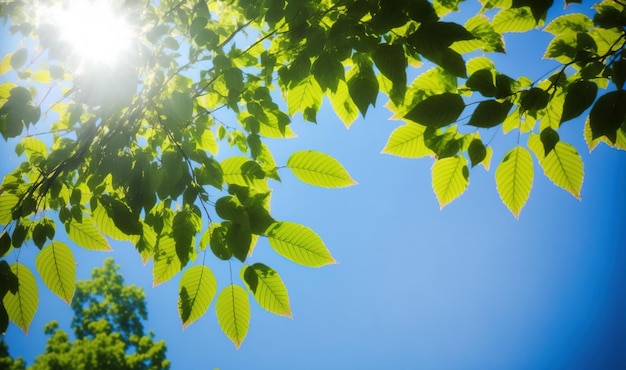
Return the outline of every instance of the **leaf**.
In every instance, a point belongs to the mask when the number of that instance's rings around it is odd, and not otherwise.
[[[479,138],[477,138],[472,140],[468,148],[468,155],[469,155],[472,167],[476,166],[477,164],[482,163],[485,159],[487,155],[487,149]]]
[[[380,44],[372,56],[372,58],[381,73],[392,82],[393,86],[390,92],[390,98],[395,102],[401,103],[403,101],[406,89],[407,79],[406,69],[408,64],[404,50],[401,44]]]
[[[26,62],[28,56],[28,52],[26,48],[21,48],[11,55],[10,64],[13,69],[16,70],[20,69]]]
[[[306,78],[287,92],[287,98],[288,112],[291,117],[293,115],[298,111],[302,112],[304,119],[315,122],[315,114],[319,109],[322,103],[323,92],[320,86],[312,75]]]
[[[336,114],[346,128],[349,128],[351,125],[358,117],[359,112],[357,107],[350,96],[347,84],[343,81],[340,80],[337,85],[337,90],[328,94],[332,106]]]
[[[200,216],[187,206],[181,211],[176,213],[173,220],[172,227],[172,235],[175,242],[176,254],[180,261],[182,267],[186,266],[194,252],[194,244],[195,236],[200,230],[202,226],[202,222]]]
[[[465,103],[459,94],[451,93],[442,93],[444,94],[434,95],[429,97],[419,103],[403,117],[425,126],[437,128],[443,127],[454,122],[458,119],[465,107]]]
[[[355,74],[354,74],[348,79],[347,84],[350,95],[353,101],[360,111],[362,116],[365,117],[367,111],[370,105],[375,106],[375,105],[379,90],[379,86],[378,81],[370,65],[361,65]]]
[[[178,310],[184,329],[204,315],[217,291],[217,282],[213,273],[207,266],[203,265],[193,266],[185,270],[180,280],[179,287]]]
[[[320,267],[329,264],[337,263],[330,253],[319,236],[309,228],[299,224],[284,221],[275,223],[269,227],[266,233],[270,244],[275,251],[282,256],[292,261],[305,266],[312,267]]]
[[[167,235],[160,235],[157,239],[154,249],[153,282],[153,288],[169,280],[181,270],[181,263],[176,254],[176,244],[174,239]]]
[[[343,65],[328,52],[324,52],[316,59],[312,66],[312,72],[316,80],[323,91],[329,89],[333,92],[336,92],[338,86],[339,80],[343,80],[345,78]]]
[[[493,19],[492,24],[495,31],[501,34],[507,32],[525,32],[533,29],[537,24],[537,23],[530,9],[530,8],[524,7],[519,8],[505,9],[500,11]]]
[[[469,171],[467,165],[467,160],[461,156],[454,156],[441,159],[435,161],[432,168],[432,186],[440,205],[441,210],[448,204],[461,195],[467,188],[469,184]]]
[[[19,203],[19,197],[13,194],[6,192],[0,192],[0,224],[5,225],[9,224],[13,219],[12,215],[14,207]]]
[[[74,293],[76,278],[76,264],[70,247],[63,243],[58,241],[52,241],[37,254],[36,261],[36,267],[44,283],[52,292],[58,296],[68,304],[70,304]]]
[[[626,93],[622,90],[618,90],[607,93],[599,98],[595,103],[592,108],[589,115],[589,123],[592,134],[592,140],[602,136],[606,136],[614,144],[617,137],[617,131],[626,119]]]
[[[428,156],[434,156],[434,153],[425,144],[423,134],[427,127],[409,122],[406,124],[397,128],[391,133],[387,142],[381,153],[393,155],[405,158],[418,158]]]
[[[35,278],[31,271],[24,265],[16,262],[10,266],[11,270],[18,280],[18,289],[16,293],[10,291],[4,296],[3,303],[10,320],[14,323],[28,335],[28,329],[38,307],[38,291]]]
[[[269,190],[264,171],[259,164],[242,156],[233,156],[225,159],[221,164],[223,172],[223,178],[226,183],[247,186],[261,192],[265,192]]]
[[[250,266],[243,266],[241,275],[248,287],[252,292],[255,299],[262,308],[276,315],[292,318],[292,314],[287,290],[285,285],[277,272],[271,268],[261,263],[256,263]]]
[[[298,179],[305,183],[316,186],[331,188],[337,188],[355,185],[356,183],[342,165],[335,159],[329,155],[324,153],[310,150],[303,150],[292,153],[287,162],[287,165]]]
[[[534,174],[532,158],[527,150],[518,145],[507,153],[497,168],[495,176],[497,190],[503,202],[517,219],[521,211],[528,199],[532,186]]]
[[[506,118],[513,104],[509,101],[499,102],[495,100],[488,100],[486,101],[480,102],[472,114],[472,115],[467,125],[484,128],[488,128],[496,126],[502,123]]]
[[[129,235],[123,232],[117,228],[113,220],[107,213],[103,206],[99,205],[92,213],[93,218],[96,226],[99,230],[101,232],[108,237],[116,240],[131,241],[136,241],[139,237],[135,235]]]
[[[112,249],[107,241],[94,224],[94,220],[90,217],[84,215],[82,218],[82,222],[72,221],[68,224],[68,235],[70,239],[85,249],[97,251],[112,251]]]
[[[242,287],[232,284],[223,289],[219,295],[216,302],[216,312],[218,322],[222,330],[226,335],[234,344],[237,349],[239,349],[248,331],[251,312],[247,293]]]
[[[545,175],[556,185],[567,191],[575,197],[580,200],[584,174],[584,168],[583,161],[581,157],[573,146],[567,143],[560,141],[556,142],[552,150],[546,156],[539,136],[535,134],[531,134],[529,138],[529,146],[533,151],[539,160],[539,163],[543,170]]]

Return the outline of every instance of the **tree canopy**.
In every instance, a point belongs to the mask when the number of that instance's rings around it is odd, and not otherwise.
[[[518,218],[530,195],[536,164],[553,183],[579,199],[584,175],[580,149],[560,140],[559,129],[578,116],[587,115],[582,131],[590,151],[601,143],[620,149],[626,149],[626,111],[624,46],[626,42],[624,6],[615,0],[596,3],[593,16],[572,12],[545,22],[553,1],[483,0],[461,21],[446,21],[459,10],[460,1],[428,0],[310,0],[152,1],[96,1],[101,19],[107,9],[119,23],[120,38],[110,45],[85,31],[90,21],[81,26],[89,38],[76,39],[77,14],[66,16],[79,5],[62,1],[25,3],[20,1],[0,5],[0,14],[18,40],[15,51],[0,60],[0,73],[8,80],[0,85],[0,133],[25,160],[4,178],[0,192],[2,311],[2,330],[12,321],[26,332],[38,305],[36,276],[19,260],[19,248],[30,242],[41,249],[36,258],[37,271],[46,286],[69,304],[75,295],[75,263],[71,247],[57,239],[60,229],[78,246],[93,251],[110,250],[110,239],[132,243],[145,262],[152,261],[154,286],[181,273],[177,308],[184,328],[203,316],[213,300],[219,325],[238,348],[247,334],[250,317],[249,295],[264,309],[277,315],[292,316],[286,287],[278,272],[264,263],[245,263],[263,238],[276,253],[300,265],[318,267],[336,262],[318,234],[302,224],[277,219],[271,212],[271,184],[286,170],[305,183],[332,189],[357,184],[340,162],[328,154],[301,148],[284,163],[276,163],[271,149],[272,141],[296,136],[289,122],[296,115],[314,123],[322,103],[327,100],[347,128],[386,95],[389,113],[404,124],[390,133],[382,153],[408,158],[433,157],[432,187],[442,209],[468,189],[471,170],[489,169],[494,160],[496,188],[505,206]],[[504,36],[540,28],[554,36],[543,55],[559,65],[538,80],[501,73],[491,55],[506,52]],[[240,281],[217,282],[206,257],[240,266]],[[512,146],[501,153],[494,151],[491,138],[498,132],[516,137]],[[9,265],[10,250],[16,250],[16,261]],[[91,318],[92,312],[76,316]]]
[[[74,314],[71,326],[76,340],[70,341],[69,335],[61,329],[56,321],[49,322],[44,329],[45,334],[49,335],[45,352],[38,356],[30,369],[36,370],[59,369],[115,369],[124,370],[139,369],[154,370],[169,369],[169,362],[166,358],[166,346],[164,341],[154,342],[152,333],[144,333],[142,321],[147,319],[144,289],[133,285],[124,285],[123,278],[118,272],[119,268],[110,257],[105,261],[104,266],[93,270],[91,279],[80,281],[76,284],[76,294],[71,304]],[[19,358],[13,361],[6,350],[6,344],[2,342],[4,353],[0,353],[0,360],[16,369],[25,369],[25,363]]]

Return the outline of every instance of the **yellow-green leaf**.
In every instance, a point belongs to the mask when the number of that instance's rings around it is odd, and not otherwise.
[[[7,53],[0,61],[0,75],[4,74],[11,70],[12,70],[11,63],[10,64],[13,53]]]
[[[621,129],[616,130],[616,140],[614,144],[604,135],[593,139],[593,135],[591,130],[589,118],[587,118],[583,130],[584,138],[588,146],[589,152],[592,152],[597,146],[601,142],[603,142],[610,147],[622,150],[626,150],[626,133]],[[0,201],[0,208],[2,207],[1,200]],[[1,210],[0,215],[1,217]]]
[[[35,278],[31,271],[24,265],[16,262],[10,266],[12,272],[17,276],[18,282],[18,290],[15,295],[9,291],[4,297],[3,302],[10,320],[14,323],[27,334],[29,326],[33,318],[38,307],[38,291]]]
[[[529,138],[529,146],[539,160],[539,163],[543,170],[545,175],[556,185],[566,190],[579,200],[582,187],[584,175],[583,161],[581,157],[573,146],[567,143],[561,141],[557,142],[552,150],[547,155],[544,155],[545,151],[539,135],[533,133]]]
[[[123,232],[116,227],[113,220],[108,214],[103,206],[100,203],[98,206],[92,213],[93,218],[97,229],[105,235],[116,240],[137,242],[140,237],[137,235],[129,235]]]
[[[382,151],[383,154],[388,154],[406,158],[418,158],[428,156],[434,156],[434,153],[425,144],[423,134],[426,128],[427,127],[423,126],[410,122],[397,128],[391,133],[387,142]]]
[[[537,24],[529,7],[521,7],[519,8],[514,8],[501,10],[494,18],[492,22],[493,28],[496,32],[501,34],[505,32],[525,32],[534,28]]]
[[[324,244],[321,238],[313,231],[309,228],[299,224],[288,222],[276,222],[269,227],[267,231],[267,236],[270,244],[277,253],[292,261],[305,266],[314,267],[320,267],[329,264],[334,264],[336,261]]]
[[[80,246],[88,250],[105,251],[112,251],[112,249],[105,238],[95,226],[93,218],[84,215],[81,222],[73,221],[69,224],[68,237]]]
[[[283,316],[292,317],[287,289],[281,278],[277,272],[271,268],[261,263],[256,263],[250,266],[243,266],[241,273],[243,279],[252,293],[255,299],[262,308],[276,315]]]
[[[202,149],[216,156],[218,152],[218,144],[212,131],[208,129],[204,130],[200,138],[199,145],[200,149]]]
[[[204,315],[217,291],[217,283],[214,274],[207,266],[201,265],[188,268],[182,275],[179,286],[178,310],[184,329]]]
[[[335,92],[329,91],[328,94],[331,104],[336,114],[346,128],[349,128],[358,117],[359,113],[356,105],[350,96],[346,82],[342,80],[338,80],[337,88]]]
[[[329,188],[337,188],[350,186],[356,184],[356,182],[339,162],[328,154],[310,150],[295,151],[287,161],[287,166],[291,169],[295,176],[303,182],[311,185]]]
[[[219,295],[216,302],[216,312],[218,322],[222,330],[233,343],[238,350],[248,332],[250,318],[251,314],[248,295],[244,288],[233,284],[224,288]]]
[[[0,195],[0,224],[6,225],[13,219],[12,214],[13,209],[19,201],[19,197],[13,194],[5,192],[1,192]]]
[[[154,287],[169,280],[181,270],[181,263],[176,253],[176,248],[175,241],[171,236],[165,235],[160,235],[157,239],[154,250],[153,281],[153,287]]]
[[[36,260],[36,267],[45,285],[55,294],[70,305],[74,292],[76,279],[76,265],[73,254],[69,246],[61,242],[55,241],[51,241],[49,245],[45,246],[37,255]]]
[[[469,184],[469,171],[466,158],[462,156],[456,156],[440,159],[434,162],[432,169],[432,186],[440,205],[441,209],[458,197],[466,190]]]
[[[301,82],[287,93],[287,102],[289,115],[292,116],[298,111],[299,111],[306,115],[308,110],[318,111],[321,105],[323,96],[323,92],[313,75],[310,76],[301,81]]]
[[[534,177],[534,172],[532,158],[529,152],[524,148],[518,145],[507,153],[497,168],[495,176],[497,190],[503,202],[516,218],[518,218],[522,208],[523,208],[530,194]]]
[[[269,191],[267,179],[259,177],[264,176],[264,172],[259,164],[243,156],[233,156],[222,161],[221,165],[223,172],[223,178],[226,183],[250,187],[260,192],[265,192]]]

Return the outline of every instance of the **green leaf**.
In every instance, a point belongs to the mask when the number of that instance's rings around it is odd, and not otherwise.
[[[13,210],[19,202],[19,197],[13,194],[6,192],[2,192],[0,195],[0,224],[5,225],[9,224],[13,219]]]
[[[108,195],[101,195],[99,200],[105,209],[107,214],[113,221],[115,225],[119,230],[128,235],[142,235],[142,225],[137,217],[126,204]]]
[[[501,34],[507,32],[517,32],[519,33],[531,30],[537,25],[537,23],[529,7],[522,7],[520,8],[505,9],[500,11],[493,19],[492,24],[495,31]]]
[[[522,111],[533,110],[538,110],[542,109],[546,107],[550,100],[550,94],[546,91],[540,88],[533,88],[522,92],[521,97],[520,106]]]
[[[8,233],[4,229],[0,235],[0,257],[2,257],[6,255],[10,249],[12,244],[11,238]]]
[[[183,330],[204,315],[215,295],[217,290],[217,282],[213,273],[207,266],[203,265],[189,267],[182,275],[179,285],[178,312],[182,321]]]
[[[584,176],[584,168],[583,161],[581,157],[573,146],[567,143],[560,141],[556,142],[552,150],[546,154],[540,139],[539,135],[533,134],[529,137],[529,146],[533,151],[539,160],[539,163],[543,170],[545,175],[556,185],[567,191],[575,197],[580,200],[582,187]]]
[[[467,165],[467,160],[461,156],[454,156],[441,159],[435,161],[432,168],[432,186],[440,205],[441,210],[448,204],[461,195],[467,188],[469,184],[469,171]]]
[[[267,236],[270,244],[275,251],[282,256],[292,261],[305,266],[314,267],[320,267],[329,264],[333,264],[337,262],[332,256],[320,237],[309,228],[299,224],[288,222],[277,222],[267,229]]]
[[[472,167],[476,166],[477,164],[481,163],[486,159],[487,153],[487,149],[484,145],[480,139],[477,138],[472,140],[468,148],[468,155],[469,155]]]
[[[576,33],[586,32],[591,29],[594,25],[592,20],[586,15],[581,13],[574,13],[560,16],[552,20],[544,29],[545,32],[548,32],[554,35],[558,35],[565,32]]]
[[[223,178],[226,183],[250,187],[261,192],[265,192],[269,190],[265,174],[263,170],[258,163],[254,162],[243,156],[233,156],[225,159],[221,164],[223,172]]]
[[[419,103],[403,117],[425,126],[437,128],[446,126],[456,121],[464,110],[465,104],[462,98],[459,94],[451,93],[442,93],[444,94],[434,95],[429,97]]]
[[[232,284],[223,289],[219,295],[216,302],[216,312],[218,322],[222,330],[233,343],[237,349],[239,349],[248,331],[251,312],[247,293],[243,287]]]
[[[531,190],[534,177],[534,172],[532,158],[527,150],[518,145],[507,153],[497,168],[495,176],[497,190],[503,202],[517,219],[521,211],[528,199]]]
[[[173,219],[172,228],[172,235],[175,241],[176,254],[180,261],[182,267],[186,266],[194,252],[194,245],[195,235],[200,231],[202,224],[200,216],[193,211],[190,207],[186,206],[182,211],[176,213]]]
[[[287,167],[289,167],[297,178],[303,182],[311,185],[329,188],[337,188],[350,186],[356,183],[342,165],[334,158],[324,153],[310,150],[301,150],[293,153],[287,161]]]
[[[554,149],[555,145],[559,142],[560,138],[558,134],[555,130],[550,127],[547,127],[541,131],[540,135],[540,139],[543,145],[544,149],[544,155],[546,156]]]
[[[252,244],[252,235],[249,223],[228,223],[224,222],[223,225],[227,226],[226,241],[228,248],[236,258],[243,262],[246,260]]]
[[[358,118],[358,108],[352,100],[347,84],[343,81],[339,81],[335,92],[331,91],[328,95],[332,106],[336,114],[346,128],[349,128],[354,121]]]
[[[28,56],[28,52],[26,48],[21,48],[17,50],[17,51],[13,53],[10,60],[10,64],[13,69],[16,70],[20,69],[26,62]]]
[[[618,90],[607,93],[599,98],[595,103],[592,108],[589,115],[589,123],[592,134],[592,140],[602,136],[606,136],[614,144],[617,137],[617,131],[626,119],[626,93],[622,90]]]
[[[348,79],[347,84],[350,95],[353,101],[360,111],[362,116],[365,117],[367,111],[370,105],[375,106],[376,100],[378,95],[379,87],[378,81],[372,69],[371,65],[363,64],[358,67],[357,72]]]
[[[314,122],[316,121],[315,116],[321,105],[322,104],[323,92],[320,86],[313,76],[309,76],[287,92],[287,98],[288,112],[291,116],[299,111],[303,113],[304,119]]]
[[[115,224],[113,220],[102,205],[99,205],[92,213],[93,218],[96,226],[99,230],[101,232],[108,237],[116,240],[129,241],[137,241],[138,236],[134,235],[129,235],[121,231]]]
[[[76,278],[76,265],[73,254],[69,246],[61,242],[56,241],[52,241],[38,253],[36,259],[36,267],[43,281],[48,288],[68,304],[70,304],[74,293]]]
[[[3,301],[4,306],[8,314],[10,320],[14,323],[28,335],[28,329],[38,307],[38,291],[35,278],[31,271],[24,265],[16,262],[10,266],[11,270],[18,280],[18,289],[16,293],[10,291],[4,296]]]
[[[333,92],[336,92],[339,81],[345,78],[343,65],[328,52],[324,52],[316,59],[312,66],[312,72],[316,80],[323,91],[329,89]]]
[[[278,273],[271,268],[261,263],[256,263],[250,266],[243,266],[241,272],[243,279],[252,293],[254,298],[262,308],[276,315],[292,318],[292,314],[288,294],[286,287]]]
[[[182,268],[180,260],[177,256],[176,251],[176,245],[175,241],[171,236],[165,235],[160,235],[157,239],[154,249],[153,282],[153,287],[154,287],[169,280],[179,272]]]
[[[427,127],[409,122],[406,124],[397,128],[391,133],[387,142],[382,151],[383,154],[388,154],[406,158],[417,158],[434,155],[433,151],[426,146],[424,140],[424,132]]]
[[[506,118],[513,104],[509,101],[499,102],[495,100],[488,100],[480,102],[472,114],[472,115],[467,125],[484,128],[488,128],[496,126],[502,123]]]
[[[380,72],[392,82],[393,86],[390,92],[390,98],[395,102],[401,103],[403,101],[406,89],[407,79],[406,69],[408,65],[403,47],[399,44],[380,44],[372,56],[373,60]]]
[[[112,251],[112,249],[107,241],[94,224],[94,220],[90,217],[84,215],[82,218],[82,222],[78,222],[74,220],[67,224],[68,230],[68,235],[70,239],[85,249],[97,251]]]

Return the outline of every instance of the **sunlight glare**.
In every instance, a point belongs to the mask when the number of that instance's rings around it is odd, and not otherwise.
[[[61,30],[61,38],[69,42],[79,58],[92,62],[101,63],[111,66],[116,63],[123,52],[129,48],[133,35],[133,30],[121,16],[115,14],[110,5],[101,0],[92,1],[74,0],[58,14],[58,24]]]

